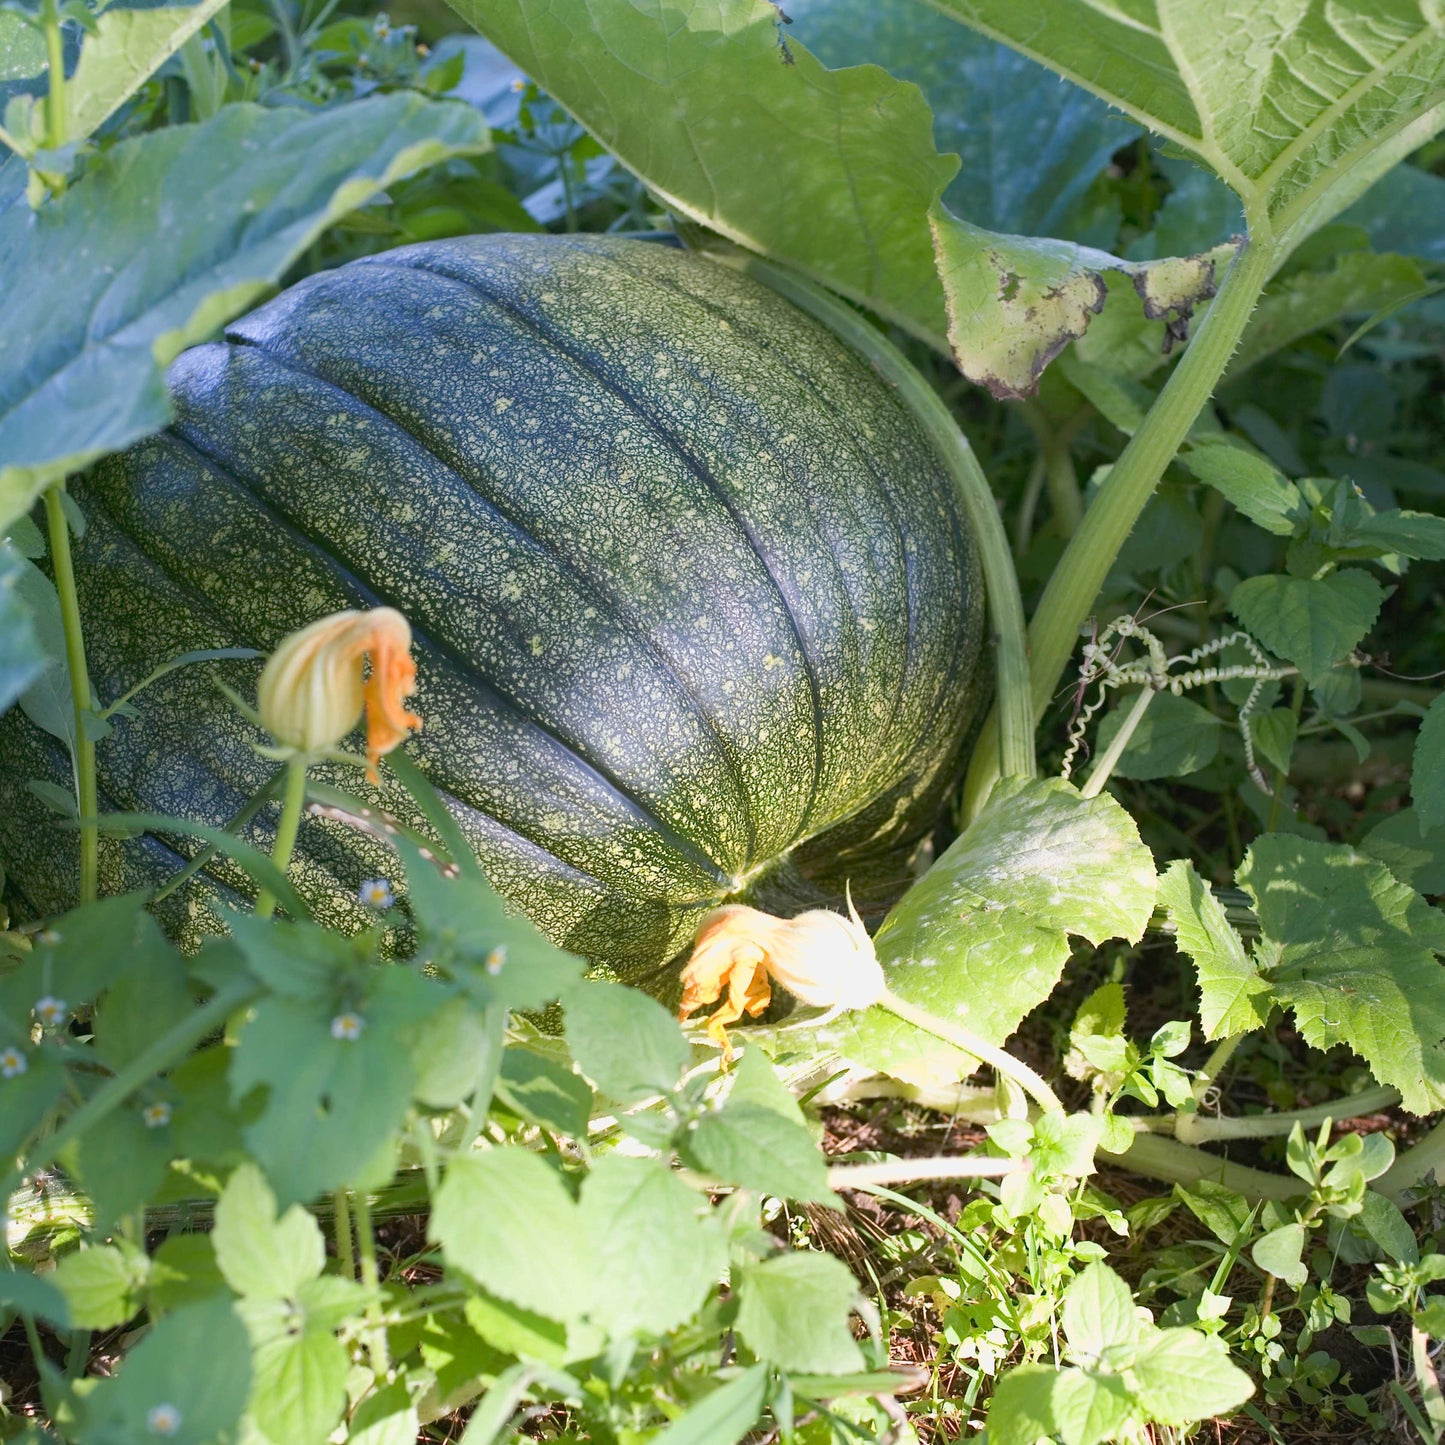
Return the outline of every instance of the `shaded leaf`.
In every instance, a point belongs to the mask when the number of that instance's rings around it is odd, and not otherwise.
[[[0,543],[0,712],[4,712],[35,681],[46,666],[46,654],[41,646],[30,609],[17,584],[22,571],[22,559],[14,553],[8,543]]]
[[[761,1417],[769,1383],[769,1373],[764,1365],[755,1365],[741,1375],[716,1389],[690,1408],[684,1416],[667,1427],[654,1438],[654,1445],[737,1445]]]
[[[1350,654],[1374,624],[1386,594],[1372,576],[1357,569],[1342,569],[1319,579],[1274,575],[1251,577],[1235,586],[1230,596],[1230,610],[1270,652],[1298,666],[1306,681],[1314,686],[1324,681],[1331,668]]]
[[[604,1094],[623,1104],[674,1090],[692,1052],[676,1020],[660,1004],[637,990],[618,983],[586,980],[574,984],[564,995],[567,1043],[582,1070]]]
[[[1383,862],[1400,881],[1422,894],[1445,894],[1445,829],[1436,828],[1424,830],[1416,808],[1406,808],[1386,817],[1367,833],[1359,845],[1360,851]]]
[[[1183,463],[1196,478],[1214,487],[1240,512],[1261,527],[1277,535],[1290,536],[1295,530],[1295,519],[1303,509],[1303,498],[1297,487],[1263,457],[1232,444],[1222,443],[1195,447],[1181,458]]]
[[[576,1138],[586,1136],[594,1096],[585,1079],[561,1062],[520,1047],[509,1047],[503,1051],[496,1087],[497,1098],[519,1116],[543,1128]]]
[[[1445,824],[1445,692],[1431,702],[1417,736],[1413,757],[1411,788],[1416,813],[1422,830],[1433,830]]]
[[[124,141],[97,158],[77,184],[33,214],[19,201],[0,207],[0,271],[8,280],[7,326],[0,333],[0,528],[22,513],[45,485],[164,426],[171,415],[161,370],[182,349],[256,302],[325,227],[405,174],[454,154],[486,149],[489,133],[480,115],[460,104],[394,93],[318,113],[235,103],[199,126],[175,126]]]
[[[1142,780],[1188,775],[1207,766],[1218,753],[1222,723],[1213,713],[1186,698],[1163,691],[1153,699],[1113,769],[1113,776]],[[1109,712],[1100,726],[1096,749],[1101,754],[1113,741],[1136,694],[1125,694],[1126,700]]]

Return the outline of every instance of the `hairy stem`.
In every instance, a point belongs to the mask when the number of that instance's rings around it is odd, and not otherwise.
[[[334,1214],[333,1227],[334,1240],[342,1277],[353,1281],[356,1277],[356,1267],[348,1190],[338,1188],[333,1195]]]
[[[1274,265],[1276,250],[1267,235],[1258,235],[1239,251],[1193,341],[1090,505],[1047,586],[1028,631],[1032,668],[1032,712],[1035,720],[1042,717],[1062,677],[1079,633],[1123,544],[1226,369]],[[975,748],[965,796],[984,796],[1001,771],[995,722],[991,717]]]
[[[998,687],[994,716],[1002,721],[999,748],[1003,776],[1035,776],[1034,721],[1030,710],[1028,649],[1022,603],[1008,539],[992,493],[969,444],[941,398],[908,361],[875,327],[842,302],[785,268],[749,257],[742,268],[815,318],[856,351],[896,390],[903,405],[923,427],[954,483],[978,544],[995,650]]]
[[[998,1073],[1011,1079],[1046,1112],[1054,1111],[1063,1112],[1063,1105],[1045,1081],[1031,1068],[1002,1049],[993,1045],[965,1028],[947,1022],[903,999],[890,991],[885,991],[877,1004],[901,1019],[991,1066]]]
[[[94,741],[86,729],[91,713],[91,689],[70,544],[69,526],[62,501],[63,483],[56,483],[44,492],[48,537],[62,619],[74,725],[73,757],[80,828],[80,902],[91,902],[98,896],[98,795]]]
[[[305,759],[293,758],[288,763],[282,808],[272,852],[272,860],[283,874],[288,867],[295,844],[305,803],[307,768]],[[264,888],[257,897],[256,914],[265,919],[273,914],[277,903],[276,895]]]
[[[42,16],[47,52],[48,74],[48,89],[46,99],[46,147],[56,151],[65,145],[68,128],[66,98],[66,80],[64,72],[63,40],[60,25],[59,9],[56,0],[44,0]]]
[[[361,1282],[366,1286],[371,1297],[365,1310],[369,1326],[367,1350],[372,1369],[379,1380],[386,1378],[390,1368],[388,1345],[380,1298],[380,1282],[374,1229],[369,1200],[363,1190],[354,1195],[354,1207]]]

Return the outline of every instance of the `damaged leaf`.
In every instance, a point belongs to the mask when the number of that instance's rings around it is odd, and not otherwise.
[[[1082,336],[1109,296],[1104,273],[1118,271],[1129,276],[1150,320],[1165,320],[1164,350],[1185,339],[1195,304],[1215,294],[1215,263],[1212,254],[1139,263],[1125,262],[1105,252],[1059,240],[995,235],[956,218],[940,203],[930,214],[937,266],[947,299],[949,343],[963,374],[1001,399],[1031,396],[1045,367],[1070,341]]]

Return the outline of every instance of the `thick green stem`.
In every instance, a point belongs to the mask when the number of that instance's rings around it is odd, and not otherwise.
[[[48,90],[46,100],[46,147],[58,151],[66,143],[68,127],[64,65],[63,44],[58,7],[54,0],[46,0],[42,13],[47,52],[48,73]]]
[[[73,751],[80,830],[80,902],[91,902],[98,896],[98,796],[94,742],[86,727],[91,714],[91,690],[70,543],[68,523],[61,497],[64,483],[57,483],[44,492],[49,543],[62,618],[75,733]]]
[[[333,1231],[336,1250],[341,1275],[348,1280],[356,1279],[356,1267],[348,1190],[339,1189],[334,1192],[333,1199],[334,1210]]]
[[[271,859],[284,874],[288,867],[295,844],[305,803],[307,774],[307,764],[305,758],[293,758],[287,763],[286,786]],[[274,912],[278,900],[270,890],[263,889],[257,897],[256,914],[262,918],[270,917]]]
[[[944,402],[901,353],[863,317],[826,292],[788,270],[754,257],[741,262],[743,269],[811,315],[870,362],[875,371],[897,391],[901,401],[924,428],[957,489],[978,544],[995,650],[998,692],[993,716],[1002,719],[1001,762],[1003,775],[1032,777],[1035,773],[1034,724],[1029,701],[1029,665],[1023,608],[1010,548],[994,496],[967,441]]]
[[[1011,1079],[1045,1111],[1063,1111],[1063,1105],[1045,1081],[1034,1070],[1011,1055],[962,1027],[947,1022],[890,992],[885,992],[878,1001],[879,1006],[893,1013],[901,1019],[991,1066],[998,1073]]]
[[[151,1079],[182,1061],[200,1041],[221,1027],[228,1017],[254,1000],[259,990],[249,978],[232,982],[158,1038],[117,1073],[51,1135],[34,1148],[26,1158],[24,1170],[12,1169],[0,1183],[0,1201],[7,1200],[27,1173],[35,1173],[53,1162],[71,1142],[94,1128],[127,1101],[133,1093]]]
[[[1028,632],[1032,667],[1032,712],[1035,720],[1042,717],[1061,680],[1079,634],[1128,535],[1226,369],[1274,265],[1277,250],[1266,235],[1259,235],[1246,244],[1235,258],[1194,340],[1100,489],[1050,579]],[[969,796],[986,794],[1000,771],[996,727],[991,717],[976,749],[966,789]]]

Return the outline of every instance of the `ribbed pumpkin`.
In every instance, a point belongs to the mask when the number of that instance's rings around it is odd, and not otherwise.
[[[859,358],[786,302],[732,270],[663,245],[614,238],[498,235],[408,247],[309,278],[176,362],[169,377],[178,419],[169,431],[102,465],[74,491],[90,523],[76,550],[93,677],[101,698],[115,697],[171,655],[200,647],[271,646],[285,633],[337,608],[392,604],[413,621],[425,730],[408,746],[457,814],[497,887],[561,942],[635,977],[683,948],[704,911],[729,898],[797,908],[853,891],[878,904],[905,879],[908,855],[935,820],[977,698],[983,604],[974,545],[950,482],[917,424]],[[103,807],[155,810],[223,823],[270,771],[250,746],[257,737],[213,685],[214,668],[185,668],[153,687],[98,751]],[[54,763],[54,749],[13,715],[0,729],[3,848],[13,885],[41,911],[66,903],[74,835],[37,816],[22,781]],[[388,868],[386,849],[339,823],[311,820],[302,832],[302,889],[344,911],[359,879]],[[112,886],[143,881],[178,859],[156,838],[107,845]],[[251,695],[256,664],[228,664],[227,680]],[[384,806],[410,812],[395,783],[380,790]]]

